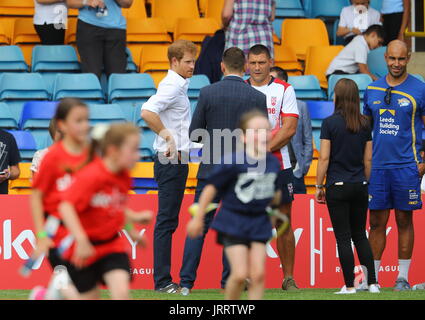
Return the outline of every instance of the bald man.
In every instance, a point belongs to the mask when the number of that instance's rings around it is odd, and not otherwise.
[[[422,126],[425,121],[425,84],[407,73],[407,65],[411,56],[404,42],[395,40],[388,45],[385,57],[389,73],[368,86],[364,98],[364,114],[370,118],[373,129],[373,153],[371,174],[369,188],[370,230],[369,240],[373,251],[375,263],[375,270],[377,278],[386,242],[386,228],[391,209],[394,209],[398,232],[398,258],[399,270],[394,289],[396,291],[410,290],[408,275],[414,243],[414,230],[412,216],[412,211],[422,208],[420,183],[425,167],[419,153],[422,141]]]

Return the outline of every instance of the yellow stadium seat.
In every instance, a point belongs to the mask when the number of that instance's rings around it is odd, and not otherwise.
[[[0,16],[28,16],[32,17],[34,14],[34,1],[32,0],[0,0]]]
[[[65,34],[65,43],[69,45],[76,45],[76,38],[77,20],[79,19],[75,18],[68,18],[67,24],[67,28]]]
[[[344,47],[342,46],[317,46],[308,48],[304,75],[315,75],[318,79],[320,83],[321,87],[327,89],[328,85],[326,77],[326,71],[329,65],[334,58]]]
[[[292,47],[283,44],[281,45],[274,45],[274,64],[282,68],[287,71],[291,75],[301,75],[302,71],[302,67],[301,63],[297,59],[297,57]]]
[[[211,18],[216,19],[220,26],[222,25],[222,11],[224,3],[224,0],[207,0],[205,15],[206,18]]]
[[[68,8],[68,17],[78,17],[79,13],[79,10],[78,9]]]
[[[206,11],[207,7],[208,0],[198,0],[198,4],[199,10],[202,16],[205,16]]]
[[[177,1],[161,0],[154,0],[152,3],[152,17],[156,17],[163,18],[166,23],[168,32],[174,32],[175,26],[177,19],[182,18],[198,18],[200,17],[198,9],[197,0],[181,0]]]
[[[131,177],[136,178],[153,178],[154,176],[153,166],[153,162],[138,162],[131,172]]]
[[[305,179],[305,183],[309,194],[314,193],[315,189],[316,181],[316,177],[318,161],[317,159],[313,159],[312,163],[307,174],[304,179]]]
[[[10,43],[10,38],[7,33],[3,25],[0,20],[0,44],[3,45],[9,45]]]
[[[9,194],[31,194],[31,173],[30,169],[31,163],[20,163],[19,165],[20,171],[20,175],[18,179],[9,181]]]
[[[308,47],[313,46],[329,46],[329,38],[325,23],[319,19],[285,19],[282,24],[282,43],[293,48],[299,60],[305,60]]]
[[[174,34],[174,40],[184,39],[200,44],[204,39],[206,35],[213,36],[216,31],[220,28],[220,26],[215,19],[201,18],[193,19],[189,18],[177,19]]]
[[[40,44],[40,39],[34,28],[33,19],[29,18],[19,18],[15,20],[13,39],[13,45],[19,45],[23,53],[26,62],[30,67],[32,56],[32,50],[35,45]]]
[[[13,41],[13,34],[16,17],[0,17],[0,20],[2,25],[5,32],[5,33],[10,45]]]
[[[123,8],[122,11],[123,14],[127,19],[132,18],[139,18],[139,19],[143,18],[147,18],[146,8],[145,5],[145,1],[143,0],[134,0],[132,6],[129,8]]]
[[[167,74],[169,68],[168,53],[168,47],[161,45],[154,46],[144,47],[141,52],[140,61],[140,73],[149,73],[152,77],[157,87],[159,83]]]

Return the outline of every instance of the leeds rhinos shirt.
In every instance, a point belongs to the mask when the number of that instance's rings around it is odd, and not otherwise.
[[[391,99],[389,106],[385,102],[386,90],[390,87],[387,82],[385,76],[370,84],[365,92],[363,113],[373,118],[373,150],[372,167],[378,169],[407,167],[418,163],[420,157],[419,153],[422,142],[422,129],[423,125],[422,116],[425,116],[425,84],[409,74],[405,81],[399,85],[392,88]]]

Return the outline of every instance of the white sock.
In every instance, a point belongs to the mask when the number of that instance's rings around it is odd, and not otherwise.
[[[364,278],[362,283],[368,284],[368,271],[366,267],[362,265],[361,266],[364,276]]]
[[[382,260],[374,260],[375,271],[376,281],[378,284],[378,275],[380,267],[381,261]]]
[[[399,273],[398,278],[404,278],[407,282],[408,280],[408,274],[411,261],[411,259],[400,259],[398,260],[399,264]]]

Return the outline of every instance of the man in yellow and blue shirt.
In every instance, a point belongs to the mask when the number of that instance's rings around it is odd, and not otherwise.
[[[377,277],[379,272],[381,257],[385,247],[386,227],[391,209],[395,209],[395,216],[398,229],[399,253],[399,272],[394,290],[398,291],[411,290],[408,281],[408,274],[414,242],[414,232],[412,216],[412,211],[422,208],[420,183],[425,167],[419,154],[422,142],[422,127],[425,120],[425,83],[408,74],[406,70],[410,55],[404,42],[396,40],[389,43],[385,56],[389,73],[368,86],[364,99],[364,115],[371,118],[373,129],[373,146],[372,169],[369,188],[370,225],[371,229],[369,238],[375,259],[375,272]]]

